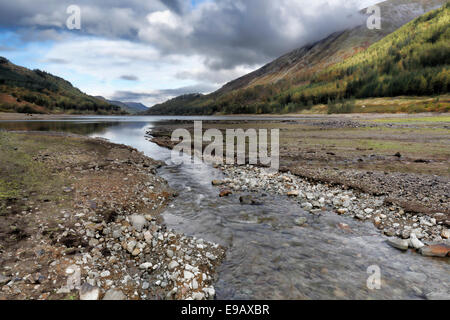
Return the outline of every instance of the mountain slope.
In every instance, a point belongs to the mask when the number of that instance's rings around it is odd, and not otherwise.
[[[148,111],[148,107],[147,107],[141,103],[133,102],[123,102],[119,101],[109,100],[101,96],[97,96],[95,97],[99,99],[107,102],[111,104],[119,106],[125,111],[131,114],[136,114]]]
[[[0,57],[0,112],[49,113],[79,113],[102,114],[120,114],[125,112],[118,106],[114,105],[83,93],[78,89],[72,86],[70,82],[40,70],[30,70],[26,68],[18,66],[12,63],[5,58]]]
[[[266,65],[262,68],[229,83],[217,91],[209,95],[196,97],[192,96],[187,101],[183,98],[183,105],[177,103],[177,98],[149,109],[149,113],[158,114],[172,114],[176,113],[189,114],[201,113],[205,114],[217,112],[255,112],[259,110],[263,113],[281,110],[287,104],[281,103],[272,103],[274,97],[294,87],[309,84],[314,75],[363,51],[413,19],[431,10],[440,7],[446,0],[390,0],[379,4],[382,16],[382,30],[369,30],[366,26],[366,19],[361,26],[345,31],[337,32],[318,42],[293,51]],[[241,105],[241,110],[237,110],[237,105]],[[255,108],[245,108],[252,104]]]

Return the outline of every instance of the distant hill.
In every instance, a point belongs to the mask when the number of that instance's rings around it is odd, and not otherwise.
[[[223,113],[267,113],[274,112],[295,111],[312,104],[316,103],[314,97],[302,98],[301,94],[298,89],[310,86],[316,75],[362,52],[413,19],[441,6],[448,1],[445,0],[390,0],[379,4],[382,15],[382,30],[369,30],[365,24],[355,28],[334,33],[322,40],[295,50],[283,56],[255,71],[240,78],[230,82],[214,93],[207,95],[188,96],[184,98],[176,98],[151,108],[147,113],[156,114],[210,114],[218,112]],[[292,95],[297,93],[296,100]],[[345,98],[343,95],[335,98]]]
[[[30,70],[26,68],[18,66],[12,63],[4,57],[0,57],[0,112],[42,113],[51,113],[96,114],[122,114],[127,113],[118,106],[88,95],[73,87],[71,83],[63,79],[40,70]]]
[[[148,111],[148,107],[141,103],[133,102],[123,102],[119,101],[109,100],[101,96],[96,96],[96,98],[100,99],[114,105],[120,106],[122,109],[131,114],[137,114],[142,113]]]

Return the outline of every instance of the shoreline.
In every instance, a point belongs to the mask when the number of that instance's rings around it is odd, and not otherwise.
[[[261,120],[280,117],[294,120],[299,119],[314,119],[318,117],[329,119],[346,119],[367,120],[393,118],[403,119],[413,118],[450,116],[450,113],[428,112],[423,113],[363,113],[341,114],[324,114],[322,113],[294,114],[218,114],[209,116],[195,115],[143,115],[139,114],[133,115],[125,115],[123,116],[136,117],[208,117],[226,117],[230,118],[251,117],[257,120]],[[68,119],[76,117],[101,117],[105,116],[118,117],[124,117],[121,115],[109,115],[87,114],[34,114],[10,113],[0,112],[0,121],[15,121],[38,120],[51,120]]]
[[[20,186],[17,194],[6,195],[0,192],[0,207],[3,218],[0,228],[0,249],[2,253],[0,280],[0,299],[71,299],[94,300],[189,299],[199,300],[214,299],[216,271],[225,255],[225,249],[210,242],[185,236],[165,227],[161,214],[175,195],[164,180],[156,175],[156,169],[163,164],[147,157],[133,148],[83,136],[52,133],[26,133],[0,132],[2,155],[21,160],[26,158],[29,169],[39,168],[41,180],[48,180],[43,183],[36,181],[25,190]],[[25,176],[23,180],[17,181],[18,185],[28,181]],[[45,199],[40,199],[40,194],[45,195]]]

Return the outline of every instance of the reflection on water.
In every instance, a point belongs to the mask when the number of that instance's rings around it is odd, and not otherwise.
[[[219,199],[217,189],[211,186],[211,180],[224,178],[219,171],[206,164],[196,165],[190,164],[175,165],[170,162],[170,151],[146,140],[145,132],[162,121],[168,121],[167,117],[109,117],[95,118],[85,118],[60,121],[0,122],[0,128],[11,130],[45,130],[64,131],[109,139],[113,142],[133,146],[154,159],[166,161],[168,165],[158,171],[180,195],[165,213],[164,217],[168,226],[187,234],[216,242],[228,247],[227,257],[220,269],[218,282],[216,288],[219,299],[421,299],[431,292],[449,296],[449,277],[450,271],[448,259],[431,259],[412,253],[403,253],[386,245],[384,237],[370,224],[325,212],[320,216],[313,216],[305,212],[295,203],[284,197],[261,194],[255,196],[264,204],[260,206],[248,206],[239,204],[239,195]],[[381,267],[382,286],[381,290],[370,291],[366,285],[368,277],[367,268],[373,265]],[[294,224],[295,219],[302,216],[308,219],[307,227],[299,227]],[[339,223],[347,223],[353,232],[348,233],[337,227]]]

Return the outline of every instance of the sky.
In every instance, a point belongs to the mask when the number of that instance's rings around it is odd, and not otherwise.
[[[32,69],[41,69],[63,78],[88,94],[126,102],[141,102],[150,106],[182,94],[191,93],[208,93],[216,90],[226,83],[250,72],[292,50],[321,39],[336,31],[356,26],[362,22],[358,10],[378,2],[373,0],[148,0],[0,0],[0,54],[16,64]],[[66,23],[71,14],[66,11],[71,4],[80,7],[80,29],[69,29]]]

